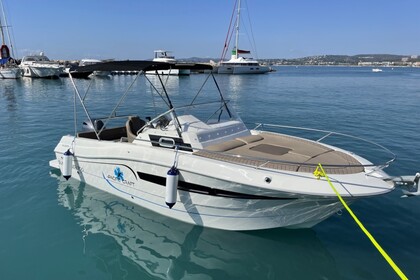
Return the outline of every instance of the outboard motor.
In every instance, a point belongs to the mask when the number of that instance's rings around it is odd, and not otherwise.
[[[101,130],[104,126],[104,124],[102,120],[98,119],[93,119],[93,124],[92,122],[88,120],[83,122],[83,130],[84,132],[93,131],[97,131]]]
[[[392,179],[394,183],[394,186],[397,187],[401,188],[404,195],[401,197],[420,196],[419,182],[420,180],[420,173],[416,173],[416,175],[414,176],[401,176],[395,177]]]

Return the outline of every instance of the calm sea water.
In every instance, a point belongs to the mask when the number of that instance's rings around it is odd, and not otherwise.
[[[50,173],[49,160],[53,159],[53,150],[62,135],[73,133],[73,91],[67,78],[59,80],[0,80],[0,279],[265,279],[398,279],[398,277],[357,226],[346,212],[339,213],[311,229],[301,230],[278,229],[252,232],[227,232],[188,225],[158,215],[73,180],[65,182]],[[220,86],[246,123],[263,122],[326,129],[360,136],[382,144],[397,154],[397,161],[386,170],[390,175],[412,175],[420,170],[420,69],[402,68],[386,68],[380,73],[373,73],[370,68],[304,67],[279,67],[275,73],[251,76],[217,76]],[[420,279],[420,198],[401,199],[399,190],[387,195],[357,202],[351,208],[409,279]],[[104,116],[110,112],[120,96],[112,92],[132,79],[132,76],[115,76],[110,79],[96,79],[91,85],[92,94],[87,97],[88,108],[97,116]],[[172,78],[166,82],[175,104],[184,103],[196,93],[187,88],[193,86],[197,90],[206,75],[192,75],[188,77]],[[135,91],[126,106],[127,110],[137,108],[140,115],[153,115],[154,105],[160,101]],[[88,81],[80,81],[81,92],[88,87]],[[365,149],[364,154],[375,157],[375,153]],[[144,81],[140,80],[134,87],[144,87]]]

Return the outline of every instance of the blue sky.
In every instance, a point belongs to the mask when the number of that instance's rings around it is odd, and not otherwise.
[[[15,48],[19,57],[33,52],[44,51],[46,55],[53,59],[109,58],[122,59],[147,59],[152,57],[155,49],[172,50],[177,58],[200,57],[218,58],[221,54],[235,0],[116,0],[3,0],[9,25],[11,25]],[[412,54],[420,54],[420,1],[415,0],[267,0],[244,0],[243,7],[244,22],[249,22],[245,15],[249,14],[257,52],[252,57],[265,58],[294,58],[313,55],[334,54],[365,54],[369,53]],[[241,48],[249,48],[247,33],[243,30],[240,37]]]

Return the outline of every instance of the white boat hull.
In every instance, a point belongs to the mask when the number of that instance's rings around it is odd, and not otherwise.
[[[166,70],[159,70],[158,69],[157,74],[162,75],[172,75],[176,76],[183,75],[189,75],[191,74],[191,70],[189,69],[170,69]],[[147,71],[146,74],[156,74],[156,71]]]
[[[218,68],[217,73],[220,74],[262,74],[266,73],[270,71],[270,69],[268,66],[264,66],[258,65],[260,66],[235,65],[229,66],[231,65],[219,65]]]
[[[58,78],[61,73],[63,72],[63,68],[58,67],[40,66],[22,66],[23,74],[24,77],[39,78]]]
[[[127,200],[158,213],[187,223],[227,230],[255,230],[281,227],[298,228],[312,227],[340,210],[342,206],[325,180],[317,180],[312,173],[274,172],[207,159],[188,153],[181,153],[178,158],[178,168],[180,172],[180,182],[178,186],[178,199],[171,210],[165,203],[165,175],[173,164],[175,155],[174,150],[151,147],[131,143],[111,142],[64,136],[55,149],[56,159],[50,162],[51,167],[63,169],[63,153],[69,149],[74,139],[74,155],[72,177],[99,189]],[[336,175],[334,180],[342,180],[338,186],[340,192],[347,195],[348,203],[353,201],[358,197],[351,197],[346,190],[346,181],[351,179],[352,189],[359,184],[358,196],[363,197],[390,192],[392,188],[383,186],[383,181],[375,178],[366,178],[365,173],[346,175]],[[264,179],[268,177],[272,180],[268,184]]]
[[[5,79],[16,79],[22,77],[22,70],[18,67],[7,67],[3,68],[0,68],[0,78]]]

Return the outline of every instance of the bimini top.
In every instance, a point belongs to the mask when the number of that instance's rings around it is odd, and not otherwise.
[[[152,61],[132,60],[127,60],[125,61],[112,61],[77,67],[74,70],[74,72],[104,71],[152,71],[157,70],[180,69],[184,69],[186,68],[196,70],[211,70],[213,66],[205,64],[177,64],[161,62]]]

